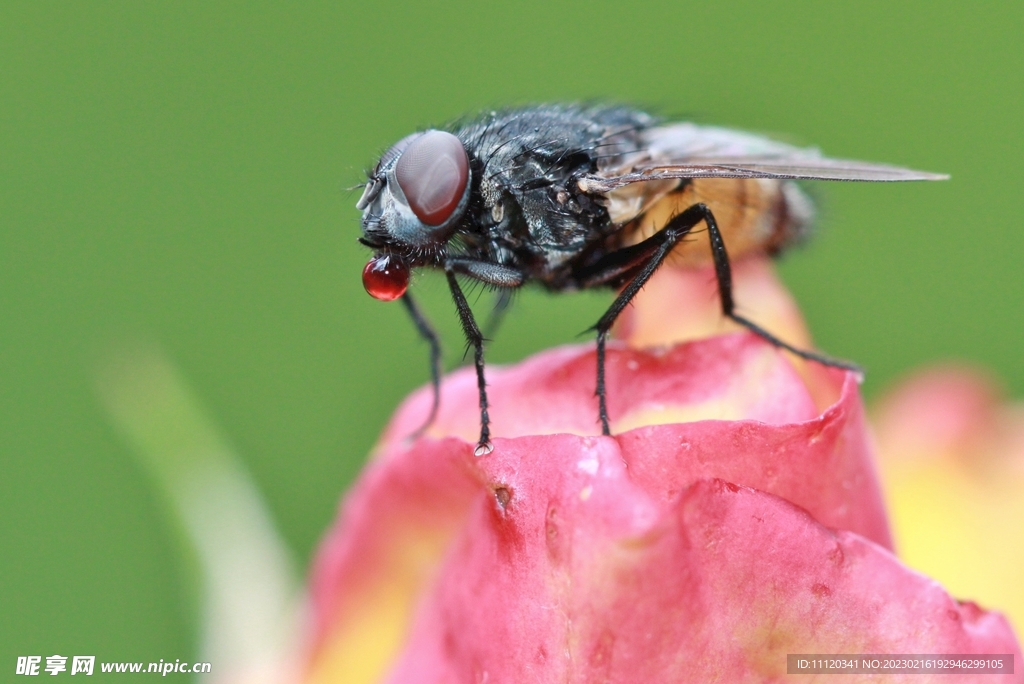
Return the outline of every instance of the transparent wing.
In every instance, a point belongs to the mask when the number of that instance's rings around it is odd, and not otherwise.
[[[721,128],[682,123],[653,128],[645,133],[643,151],[617,159],[595,174],[581,177],[580,188],[588,192],[606,192],[635,183],[672,179],[697,178],[752,178],[890,182],[901,181],[944,180],[950,176],[881,164],[823,157],[816,148],[800,148],[750,134]]]

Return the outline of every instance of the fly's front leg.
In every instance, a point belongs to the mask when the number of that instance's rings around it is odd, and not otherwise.
[[[646,283],[672,250],[699,222],[704,221],[710,226],[715,225],[714,218],[709,209],[703,204],[697,204],[677,215],[660,231],[641,243],[612,252],[574,276],[581,287],[610,283],[629,277],[626,285],[604,315],[591,329],[597,332],[597,379],[596,394],[599,400],[599,416],[603,435],[611,435],[607,407],[605,375],[605,349],[608,334],[616,319]]]
[[[428,342],[430,349],[430,361],[433,398],[430,412],[424,424],[409,436],[414,439],[422,434],[435,420],[440,405],[440,386],[442,355],[439,340],[436,333],[409,293],[407,291],[400,299],[408,312],[421,336]]]
[[[508,288],[521,286],[525,280],[525,275],[513,269],[492,263],[455,258],[446,260],[444,267],[445,273],[465,337],[474,350],[474,357],[479,395],[481,429],[480,436],[475,452],[477,456],[488,454],[493,450],[490,440],[490,421],[484,367],[484,338],[479,329],[469,305],[456,278],[456,274],[462,274],[492,285]]]

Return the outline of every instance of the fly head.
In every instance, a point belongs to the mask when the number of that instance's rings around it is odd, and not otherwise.
[[[363,193],[356,206],[363,211],[361,242],[376,251],[363,273],[364,286],[370,294],[378,299],[391,300],[401,296],[407,288],[410,268],[433,262],[442,254],[466,210],[471,186],[469,157],[461,141],[453,134],[435,129],[405,137],[387,151],[370,174]]]

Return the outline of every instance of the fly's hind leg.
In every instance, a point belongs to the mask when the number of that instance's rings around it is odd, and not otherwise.
[[[749,320],[735,313],[731,268],[723,240],[712,212],[706,205],[699,203],[674,216],[664,228],[641,243],[612,252],[575,275],[577,281],[581,287],[618,283],[623,281],[627,283],[605,314],[591,329],[597,332],[597,381],[596,394],[599,400],[599,415],[604,435],[610,435],[605,382],[605,349],[608,334],[616,319],[642,288],[676,245],[702,221],[706,224],[709,235],[723,315],[735,321],[772,344],[807,359],[831,366],[860,371],[856,365],[797,348],[781,340]]]
[[[705,209],[709,218],[707,225],[723,315],[734,321],[773,345],[786,350],[801,358],[817,362],[829,366],[862,373],[861,367],[851,362],[833,358],[824,354],[799,348],[787,343],[748,319],[736,313],[732,290],[732,282],[731,267],[722,236],[709,211]]]

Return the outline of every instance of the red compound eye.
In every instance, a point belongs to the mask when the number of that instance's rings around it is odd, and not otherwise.
[[[402,296],[407,289],[410,277],[409,269],[403,261],[392,255],[379,255],[370,260],[363,270],[363,283],[366,290],[372,297],[384,301],[392,301]]]
[[[426,225],[439,226],[449,219],[463,197],[469,176],[469,163],[468,156],[460,140],[450,133],[435,130],[426,132],[411,142],[398,161],[395,170],[396,178],[413,212]]]

